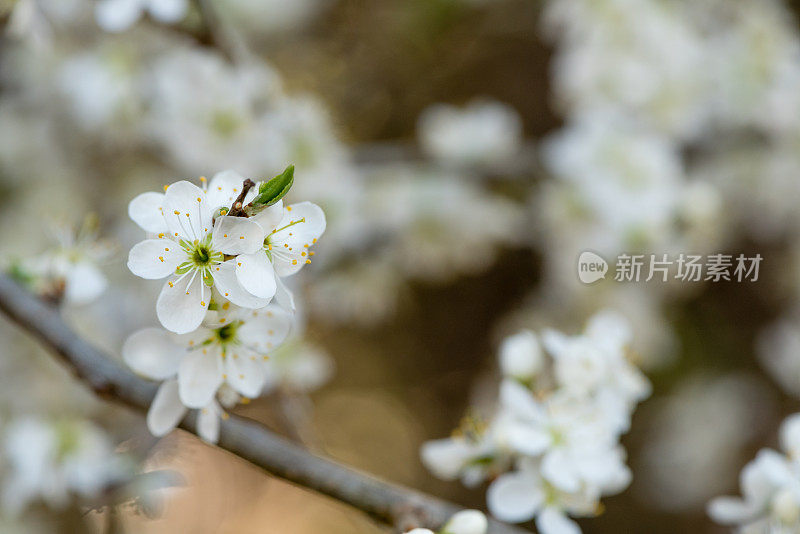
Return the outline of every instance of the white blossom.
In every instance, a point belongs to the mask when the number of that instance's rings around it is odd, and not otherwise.
[[[141,18],[145,12],[158,21],[168,24],[179,22],[185,16],[189,5],[188,0],[100,0],[95,9],[95,15],[98,25],[107,32],[120,32],[129,28]]]
[[[275,305],[259,310],[252,310],[230,306],[226,302],[218,311],[210,313],[205,325],[188,334],[177,335],[159,328],[146,328],[131,335],[125,343],[122,352],[126,363],[138,374],[154,380],[169,380],[177,375],[177,392],[174,385],[161,385],[162,392],[151,408],[152,418],[151,430],[158,435],[174,426],[172,419],[166,416],[168,412],[176,422],[183,416],[176,408],[170,411],[160,404],[175,407],[173,392],[186,407],[196,409],[209,408],[220,386],[225,384],[242,396],[252,398],[260,395],[267,379],[268,354],[284,340],[290,331],[292,320],[290,313]]]
[[[180,334],[191,332],[200,325],[211,301],[212,288],[217,290],[221,297],[245,308],[261,308],[267,305],[277,289],[273,278],[263,278],[261,273],[246,268],[239,255],[253,254],[264,247],[265,232],[260,225],[250,218],[221,215],[214,216],[220,207],[229,208],[242,187],[239,176],[227,170],[214,176],[206,191],[186,181],[177,182],[166,188],[165,193],[143,193],[132,200],[129,206],[129,215],[142,228],[156,237],[138,243],[131,249],[127,265],[135,275],[148,279],[168,278],[158,299],[156,307],[158,317],[164,328]],[[259,287],[258,296],[250,292],[245,287]],[[249,199],[256,195],[251,190]],[[234,257],[226,260],[225,255]]]
[[[800,447],[797,413],[787,419],[781,427],[781,445],[789,457],[773,450],[764,449],[759,452],[754,460],[743,469],[740,479],[742,497],[719,497],[709,503],[708,513],[717,522],[738,527],[739,531],[756,533],[779,534],[797,531],[800,527],[800,465],[796,454]]]
[[[41,295],[60,301],[67,305],[85,305],[97,299],[108,287],[108,281],[101,268],[109,259],[114,249],[111,244],[98,238],[96,217],[88,216],[77,229],[64,224],[52,226],[52,232],[56,246],[42,254],[22,261],[12,267],[13,273],[24,281],[29,281],[33,289]]]
[[[418,127],[420,140],[423,150],[448,165],[467,166],[474,164],[488,164],[506,161],[520,149],[522,133],[522,123],[516,111],[508,105],[492,101],[475,101],[462,109],[442,104],[432,106],[424,111],[419,119]]]
[[[500,348],[499,361],[501,370],[504,376],[524,381],[534,378],[542,369],[545,362],[541,347],[537,335],[527,329],[505,339]]]
[[[34,501],[41,500],[53,508],[62,508],[68,504],[72,495],[88,498],[95,497],[112,484],[120,480],[125,474],[122,462],[113,453],[113,448],[102,431],[90,423],[79,420],[48,421],[31,416],[12,421],[3,430],[3,453],[9,472],[2,489],[2,502],[4,510],[11,514],[17,514]]]
[[[622,491],[631,482],[631,473],[625,463],[626,455],[618,439],[628,428],[632,411],[650,392],[649,383],[625,357],[631,334],[629,324],[616,313],[605,311],[593,316],[582,335],[569,336],[550,330],[542,336],[542,351],[533,332],[523,331],[502,344],[503,352],[520,352],[513,357],[522,361],[526,373],[508,372],[501,385],[496,412],[487,423],[468,424],[450,438],[428,442],[422,448],[422,460],[436,476],[449,480],[460,478],[466,484],[474,484],[499,474],[489,487],[487,500],[490,512],[503,521],[521,522],[536,518],[538,529],[544,533],[581,532],[569,516],[588,516],[597,513],[601,497]],[[507,353],[503,360],[512,359]]]

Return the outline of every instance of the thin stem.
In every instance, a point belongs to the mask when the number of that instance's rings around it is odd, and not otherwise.
[[[229,216],[242,217],[247,217],[247,215],[243,209],[243,203],[246,196],[250,190],[255,184],[251,179],[245,179],[243,183],[242,190],[237,198],[233,203],[227,215]]]
[[[222,421],[219,446],[281,478],[349,504],[401,532],[414,527],[440,528],[452,514],[460,510],[459,506],[396,484],[389,483],[315,455],[269,431],[261,425],[237,416]],[[139,377],[81,338],[64,322],[58,311],[39,300],[6,275],[0,275],[0,310],[18,325],[51,349],[98,395],[143,411],[147,410],[158,386]],[[490,534],[522,534],[529,531],[490,520]],[[180,425],[194,434],[197,428],[196,414],[192,414]]]

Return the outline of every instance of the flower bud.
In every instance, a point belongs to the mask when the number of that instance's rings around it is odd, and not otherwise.
[[[482,512],[475,510],[465,510],[454,514],[442,530],[442,534],[486,534],[488,527],[488,522],[485,516]]]
[[[535,334],[529,330],[524,330],[505,339],[500,347],[500,365],[503,375],[525,381],[530,379],[540,372],[544,362],[541,347]]]

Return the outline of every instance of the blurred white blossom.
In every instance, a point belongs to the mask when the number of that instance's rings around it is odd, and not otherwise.
[[[127,474],[121,459],[113,454],[113,448],[106,435],[91,423],[80,420],[68,420],[50,421],[31,416],[17,419],[2,427],[3,441],[2,457],[6,460],[8,475],[3,484],[2,501],[4,510],[11,514],[17,514],[34,501],[40,500],[52,507],[62,508],[69,504],[72,495],[87,498],[96,497],[111,485],[119,481]]]
[[[537,363],[537,370],[548,370],[517,381],[517,377],[504,379],[500,387],[499,405],[493,418],[487,423],[469,426],[449,439],[427,442],[422,449],[422,460],[435,475],[447,479],[461,478],[466,484],[475,484],[491,476],[499,475],[489,486],[487,497],[489,509],[499,520],[521,522],[536,518],[538,528],[545,534],[580,531],[569,516],[589,516],[598,513],[601,496],[621,492],[630,482],[631,476],[619,438],[629,427],[631,414],[637,403],[651,394],[648,381],[626,358],[626,348],[630,342],[630,327],[619,315],[607,311],[593,317],[583,335],[569,336],[550,330],[541,337],[549,361]],[[533,334],[526,332],[504,342],[500,361],[507,361],[509,349],[544,358]]]
[[[793,532],[800,529],[800,465],[797,453],[800,448],[800,415],[796,414],[787,418],[781,426],[781,446],[783,453],[768,449],[761,449],[754,460],[742,470],[740,481],[742,497],[718,497],[709,503],[708,512],[712,519],[723,524],[735,526],[741,532],[764,533],[773,534]]]
[[[448,165],[461,166],[468,166],[476,164],[490,164],[507,161],[520,149],[522,141],[522,124],[519,116],[514,109],[507,105],[492,101],[475,101],[462,109],[450,105],[438,104],[430,107],[421,114],[418,124],[418,133],[423,150]]]
[[[95,10],[96,20],[100,27],[109,32],[120,32],[126,30],[134,24],[146,13],[157,21],[168,24],[179,22],[186,14],[189,4],[189,0],[100,0],[97,4]]]

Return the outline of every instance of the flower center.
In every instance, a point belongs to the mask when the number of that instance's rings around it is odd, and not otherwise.
[[[201,241],[196,240],[191,243],[185,240],[180,240],[180,245],[186,254],[187,260],[180,264],[176,270],[176,274],[183,275],[190,272],[194,272],[195,276],[199,272],[205,285],[209,287],[213,287],[213,278],[211,274],[211,268],[216,265],[224,261],[224,255],[220,252],[215,252],[211,247],[211,241],[212,237],[210,233]]]
[[[237,341],[236,340],[236,336],[238,328],[242,324],[241,321],[236,321],[219,328],[214,331],[214,334],[218,342],[223,345]]]
[[[201,244],[196,246],[193,252],[192,259],[196,265],[201,266],[205,266],[210,262],[211,256],[211,250],[206,246]]]

